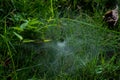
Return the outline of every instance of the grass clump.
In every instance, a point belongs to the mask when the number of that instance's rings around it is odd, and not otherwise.
[[[84,80],[118,80],[120,75],[119,70],[120,70],[119,49],[120,45],[119,44],[120,39],[119,26],[114,30],[109,30],[106,25],[103,24],[102,19],[103,12],[105,11],[105,7],[102,6],[107,3],[103,2],[99,1],[98,2],[94,1],[86,1],[88,0],[83,1],[73,0],[74,1],[68,0],[69,1],[63,0],[60,1],[56,0],[48,0],[50,1],[42,0],[44,1],[37,0],[33,1],[25,0],[0,0],[1,7],[0,5],[0,13],[3,13],[0,17],[0,54],[0,79],[3,80],[22,80],[20,79],[27,80],[79,80],[77,79]],[[91,6],[89,10],[87,9],[88,5]],[[79,4],[81,3],[88,3],[85,5]],[[96,7],[97,5],[97,11],[95,7]]]

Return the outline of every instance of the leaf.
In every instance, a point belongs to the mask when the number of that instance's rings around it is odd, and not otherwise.
[[[13,27],[12,29],[19,31],[23,31],[24,30],[19,27]]]
[[[24,42],[22,43],[26,43],[35,42],[35,40],[32,40],[26,39],[22,41]]]
[[[17,33],[16,32],[12,32],[21,40],[23,40],[23,37]]]
[[[31,20],[29,24],[31,25],[38,24],[41,22],[35,19],[32,20]]]
[[[95,70],[97,74],[99,74],[103,72],[103,67],[101,66],[97,66],[97,68]]]
[[[23,29],[27,28],[25,27],[28,26],[29,21],[26,20],[25,23],[21,24],[20,28]]]
[[[44,40],[44,42],[50,42],[52,40]]]

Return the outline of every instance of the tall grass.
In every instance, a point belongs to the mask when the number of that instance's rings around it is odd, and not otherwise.
[[[0,18],[0,27],[1,25],[0,32],[0,61],[0,79],[3,80],[32,80],[76,80],[80,79],[81,80],[108,80],[112,79],[119,80],[120,61],[119,58],[119,47],[120,33],[116,30],[109,30],[106,25],[103,25],[102,18],[104,11],[103,5],[99,2],[102,2],[98,0],[97,5],[98,11],[94,8],[96,3],[97,2],[93,0],[92,2],[88,1],[79,1],[82,3],[90,3],[91,8],[92,12],[92,16],[90,11],[86,9],[89,6],[85,5],[78,5],[80,4],[78,0],[72,0],[74,1],[68,0],[69,1],[63,0],[59,1],[55,0],[45,1],[47,0],[37,0],[33,1],[25,0],[1,0],[0,3],[2,4],[0,8],[0,13],[4,14]],[[8,4],[3,4],[6,2]],[[119,29],[119,25],[118,27],[117,29]]]

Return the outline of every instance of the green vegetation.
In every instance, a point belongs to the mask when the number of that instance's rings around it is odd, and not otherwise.
[[[114,30],[110,30],[107,26],[102,20],[102,16],[107,10],[112,8],[116,3],[116,1],[109,3],[111,1],[109,0],[59,0],[22,0],[0,0],[0,58],[0,80],[119,80],[120,78],[120,58],[119,60],[120,54],[120,27],[119,22]]]

